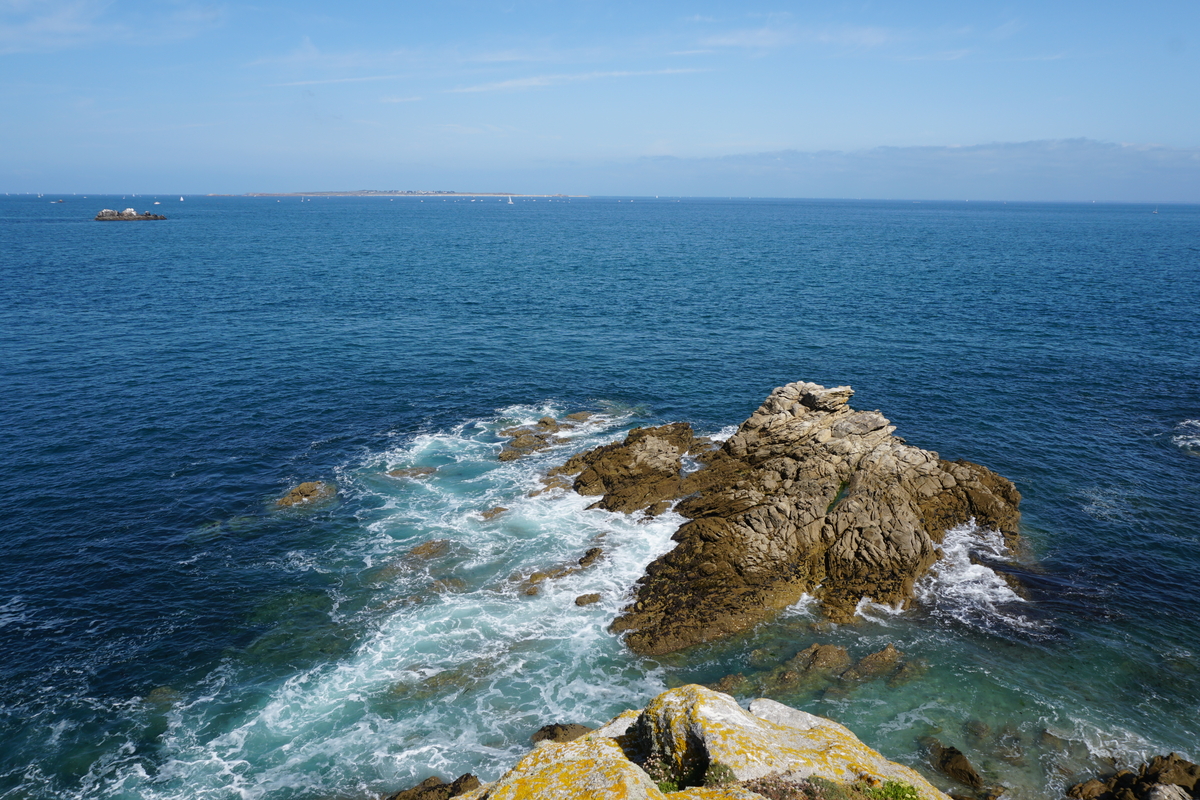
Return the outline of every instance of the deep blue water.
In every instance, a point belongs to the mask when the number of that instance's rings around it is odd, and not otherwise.
[[[934,728],[1026,797],[1047,797],[1087,770],[1171,750],[1200,757],[1200,276],[1200,207],[1028,204],[609,199],[527,200],[152,198],[0,197],[0,378],[5,436],[0,465],[5,497],[0,536],[0,797],[371,797],[409,785],[435,769],[497,775],[527,746],[524,735],[557,715],[597,723],[664,686],[742,669],[755,646],[797,650],[820,637],[802,612],[737,641],[662,663],[634,658],[602,631],[642,566],[669,545],[670,524],[649,531],[563,498],[525,500],[539,473],[573,448],[502,467],[493,460],[506,422],[588,409],[604,414],[573,449],[611,438],[632,425],[680,419],[712,433],[742,421],[774,387],[797,379],[856,387],[855,407],[881,409],[911,444],[987,464],[1020,487],[1027,552],[1017,560],[1031,599],[998,609],[950,590],[969,580],[947,576],[924,605],[902,615],[882,614],[831,634],[853,650],[897,640],[931,664],[927,678],[901,694],[866,688],[861,699],[779,698],[840,720],[891,758],[920,764],[915,738]],[[503,575],[584,547],[593,527],[620,543],[602,576],[612,595],[585,620],[591,637],[571,651],[556,623],[518,632],[528,610],[493,588]],[[951,727],[972,714],[1021,730],[1029,757],[1014,766]],[[309,512],[277,512],[272,501],[299,481],[337,480],[339,501]],[[414,544],[437,538],[461,548],[436,567],[380,572]],[[108,225],[90,219],[102,206],[165,212],[167,221]],[[386,469],[417,463],[443,468],[427,482],[386,480]],[[471,515],[493,505],[515,506],[508,522],[487,525]],[[1043,730],[1071,743],[1069,754],[1039,750]],[[427,589],[449,575],[462,582],[451,595]],[[541,675],[537,687],[517,676],[516,661]]]

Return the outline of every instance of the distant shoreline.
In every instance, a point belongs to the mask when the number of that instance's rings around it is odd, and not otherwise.
[[[527,194],[503,192],[460,192],[438,191],[396,191],[358,190],[356,191],[321,191],[278,193],[247,193],[240,195],[208,194],[212,197],[231,196],[254,197],[421,197],[516,197],[541,198],[577,198],[588,197],[584,195],[548,194]]]

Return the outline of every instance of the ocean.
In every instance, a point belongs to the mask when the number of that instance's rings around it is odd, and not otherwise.
[[[779,689],[772,698],[842,722],[870,745],[953,789],[925,763],[923,736],[957,747],[1012,799],[1055,798],[1074,781],[1166,751],[1200,757],[1200,207],[1134,205],[649,198],[268,198],[24,196],[0,197],[0,323],[4,508],[0,523],[0,798],[367,799],[408,787],[431,774],[497,779],[529,746],[529,734],[548,722],[599,723],[671,686],[760,674],[815,642],[841,644],[857,657],[894,643],[913,667],[909,681]],[[881,410],[911,444],[984,464],[1015,482],[1024,497],[1020,553],[973,525],[954,530],[909,610],[863,605],[855,625],[824,625],[808,602],[739,637],[663,658],[637,658],[606,630],[647,563],[671,547],[674,512],[650,521],[586,508],[592,500],[559,491],[529,497],[548,468],[638,426],[685,420],[702,433],[725,437],[777,386],[797,380],[855,387],[854,407]],[[509,463],[497,461],[505,427],[585,411],[593,415],[552,448]],[[520,578],[576,559],[594,545],[605,549],[599,564],[526,596]],[[283,510],[274,501],[302,481],[336,482],[335,501]],[[96,211],[131,206],[168,215],[166,222],[96,223]],[[578,608],[575,596],[597,591],[602,602]],[[413,467],[437,470],[408,478],[387,473]]]

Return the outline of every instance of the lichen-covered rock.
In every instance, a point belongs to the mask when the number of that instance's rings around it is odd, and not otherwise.
[[[337,491],[336,486],[330,482],[315,481],[302,483],[277,500],[275,504],[279,507],[289,507],[317,503],[334,497]]]
[[[566,743],[543,743],[523,758],[499,780],[462,796],[466,800],[581,800],[593,798],[620,800],[666,800],[664,795],[644,771],[628,759],[619,745],[611,739],[593,736]]]
[[[643,711],[627,711],[584,737],[565,744],[542,743],[500,779],[463,796],[465,800],[592,800],[596,798],[642,798],[649,800],[757,800],[760,796],[737,783],[780,774],[793,779],[817,777],[848,785],[864,778],[876,782],[892,780],[910,784],[924,800],[948,799],[913,770],[890,761],[862,743],[846,727],[769,700],[756,700],[747,712],[731,697],[692,684],[665,692],[652,700]],[[663,792],[651,774],[669,788],[665,776],[680,790]],[[719,786],[700,785],[715,775],[725,775]]]
[[[577,456],[565,466],[587,466],[574,485],[578,492],[604,495],[599,507],[626,512],[682,496],[676,510],[690,519],[674,535],[677,546],[651,564],[637,586],[635,601],[612,623],[613,632],[628,632],[626,644],[637,653],[659,655],[742,631],[775,615],[807,593],[819,597],[825,612],[834,621],[848,621],[863,597],[885,604],[907,604],[913,596],[913,585],[939,556],[938,546],[948,528],[971,521],[1003,532],[1012,545],[1017,534],[1019,493],[1009,481],[974,463],[945,461],[892,435],[894,428],[878,411],[856,411],[847,405],[852,389],[798,382],[776,389],[717,452],[705,456],[706,466],[684,477],[676,470],[677,457],[691,447],[681,428],[671,442],[651,428],[638,435],[663,441],[635,452],[636,440]],[[603,478],[596,466],[619,457],[613,470],[633,482],[616,484]],[[644,485],[631,468],[643,450],[648,476]]]
[[[914,786],[922,798],[944,800],[944,795],[913,770],[890,761],[862,743],[848,729],[836,723],[762,698],[753,702],[748,713],[731,697],[691,684],[659,695],[645,708],[634,726],[638,740],[648,753],[647,759],[663,761],[687,781],[697,782],[695,776],[703,776],[714,763],[726,766],[740,782],[783,772],[795,777],[819,777],[850,784],[864,774],[887,780],[897,780]]]

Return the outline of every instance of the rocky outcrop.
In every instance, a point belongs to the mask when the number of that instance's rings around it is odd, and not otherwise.
[[[165,220],[167,216],[144,212],[139,214],[132,208],[127,208],[119,212],[113,209],[102,209],[94,219],[97,221],[131,221],[154,220]]]
[[[1079,800],[1193,800],[1200,797],[1200,766],[1171,753],[1167,756],[1156,756],[1137,770],[1122,770],[1104,779],[1094,779],[1072,786],[1067,793],[1069,797]]]
[[[336,486],[332,483],[320,481],[303,482],[291,490],[284,496],[276,500],[277,507],[286,507],[299,506],[317,503],[333,498],[337,492]]]
[[[575,475],[573,489],[584,496],[602,496],[590,507],[625,513],[644,511],[651,515],[658,515],[683,494],[682,457],[686,454],[704,449],[709,440],[697,439],[688,423],[675,423],[654,428],[633,428],[623,442],[612,443],[575,456],[562,466],[551,470],[547,477],[551,479],[561,475]]]
[[[500,430],[499,435],[512,438],[501,449],[497,459],[503,462],[515,460],[535,452],[546,449],[560,441],[556,434],[574,428],[591,417],[590,411],[568,415],[562,423],[552,417],[543,417],[531,427],[516,427]]]
[[[694,685],[668,691],[655,698],[644,710],[625,712],[594,732],[566,743],[543,742],[497,781],[462,795],[465,800],[513,800],[536,797],[540,800],[583,800],[587,798],[638,798],[642,800],[759,800],[763,797],[747,787],[773,775],[793,781],[822,779],[839,784],[879,785],[890,781],[909,785],[924,800],[946,800],[946,796],[910,768],[891,762],[858,740],[848,729],[831,721],[767,700],[755,700],[746,711],[729,696]]]
[[[949,528],[975,519],[980,525],[1001,530],[1013,545],[1017,535],[1019,494],[1012,483],[981,466],[965,461],[948,462],[893,435],[895,429],[879,411],[856,411],[848,405],[853,389],[799,382],[776,389],[719,450],[707,453],[685,423],[635,430],[623,441],[575,456],[555,473],[577,475],[573,488],[583,494],[603,495],[594,507],[629,513],[642,509],[655,513],[682,497],[675,509],[689,520],[674,535],[677,546],[651,564],[637,586],[635,601],[612,623],[613,632],[628,632],[626,643],[639,654],[663,654],[739,632],[769,618],[807,594],[816,595],[833,621],[849,621],[862,598],[889,605],[909,603],[914,584],[939,556],[938,545]],[[683,454],[693,452],[704,467],[683,475]]]

